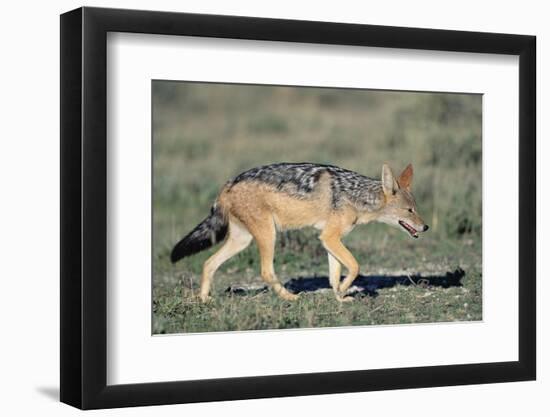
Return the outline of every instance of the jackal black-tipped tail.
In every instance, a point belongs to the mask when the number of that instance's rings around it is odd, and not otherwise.
[[[192,255],[209,248],[224,239],[227,233],[228,225],[227,221],[220,207],[215,204],[211,210],[211,214],[175,245],[171,253],[171,262],[174,263],[183,258]]]

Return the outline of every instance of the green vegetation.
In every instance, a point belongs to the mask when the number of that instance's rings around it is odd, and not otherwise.
[[[482,319],[481,220],[481,95],[472,95],[186,83],[154,81],[153,86],[153,329],[154,333],[191,332],[476,320]],[[359,226],[344,240],[361,265],[363,289],[352,303],[338,304],[329,288],[314,291],[306,285],[316,276],[322,288],[328,273],[327,258],[314,230],[290,231],[279,235],[275,267],[281,281],[304,291],[299,301],[290,304],[263,290],[255,244],[223,265],[215,276],[213,287],[214,303],[202,305],[196,301],[202,264],[215,248],[171,265],[168,258],[172,245],[206,216],[221,186],[230,178],[251,167],[280,161],[329,163],[379,178],[382,163],[387,161],[397,174],[411,161],[415,169],[413,188],[419,211],[430,226],[430,231],[415,241],[401,231],[379,224]],[[449,285],[445,276],[460,268],[464,276]],[[416,279],[417,274],[428,280]]]

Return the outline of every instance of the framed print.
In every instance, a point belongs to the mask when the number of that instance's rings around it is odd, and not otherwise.
[[[532,36],[114,9],[82,8],[61,15],[61,401],[85,409],[533,380],[536,374],[535,259],[535,40]]]

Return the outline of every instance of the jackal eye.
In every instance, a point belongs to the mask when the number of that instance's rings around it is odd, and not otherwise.
[[[411,208],[410,208],[407,210],[411,213],[413,213],[413,209]]]

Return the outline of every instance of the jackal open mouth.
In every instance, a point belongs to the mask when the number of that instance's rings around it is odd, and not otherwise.
[[[416,229],[415,229],[411,226],[405,222],[400,220],[399,223],[412,237],[417,238],[418,238],[418,234]]]

